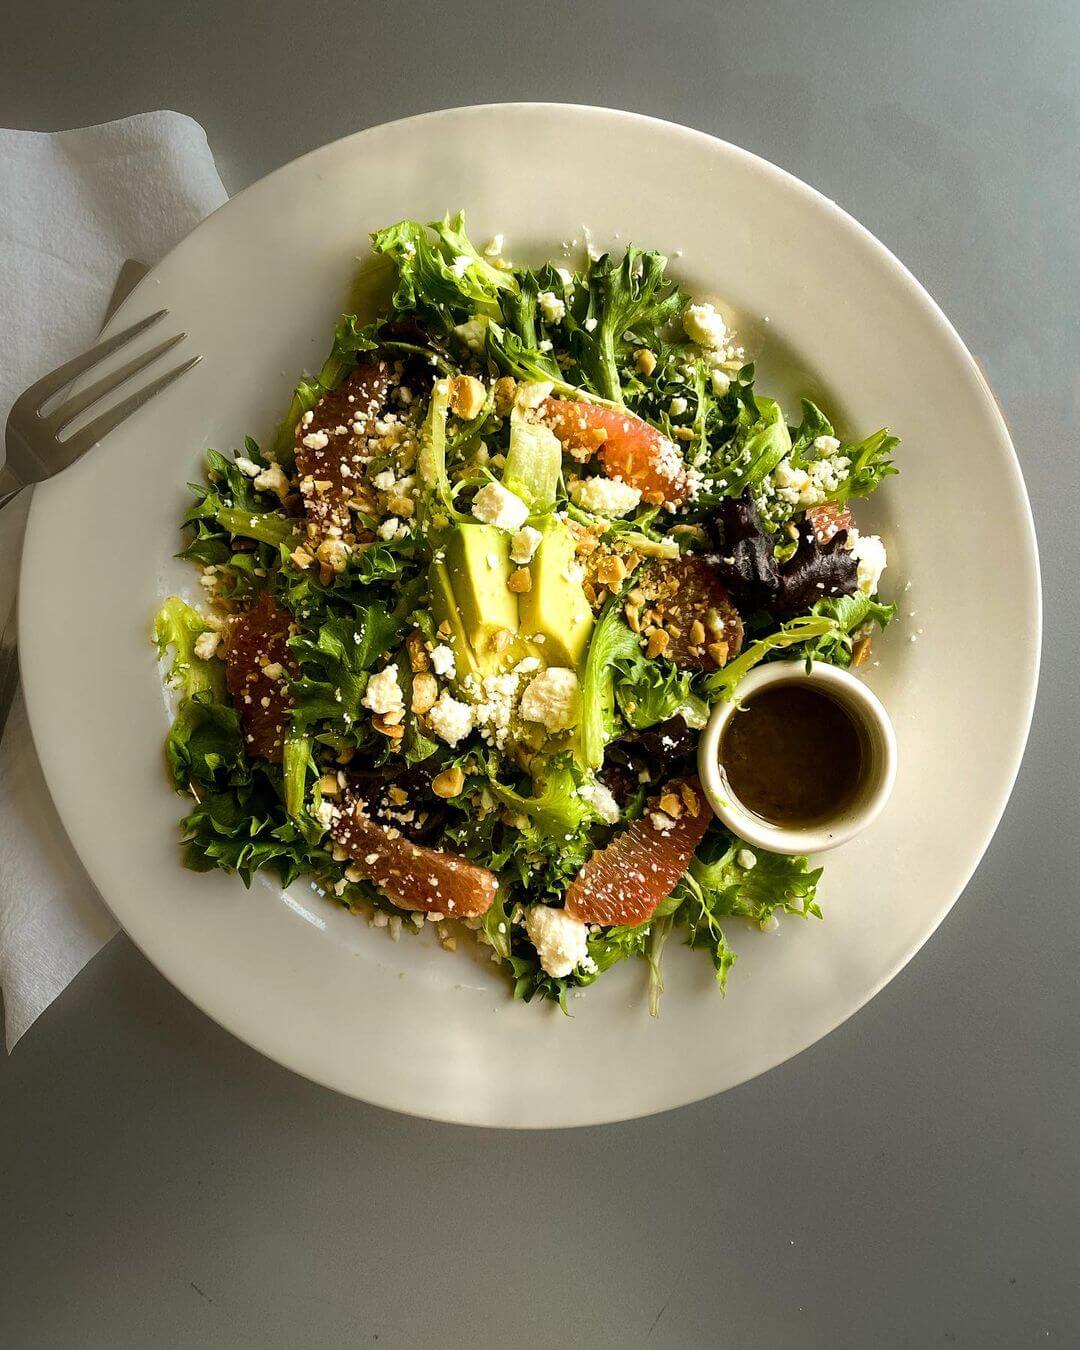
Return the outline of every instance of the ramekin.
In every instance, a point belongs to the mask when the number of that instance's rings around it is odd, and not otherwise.
[[[883,810],[895,782],[897,762],[896,738],[891,721],[881,702],[856,676],[836,666],[818,661],[808,668],[805,661],[784,660],[760,666],[741,679],[734,698],[717,704],[700,738],[698,753],[699,779],[714,813],[732,832],[752,846],[787,855],[818,853],[837,847],[866,829]],[[737,799],[718,758],[723,730],[742,702],[765,687],[782,684],[800,684],[817,688],[835,700],[853,719],[862,737],[864,761],[862,780],[854,798],[836,815],[799,828],[775,825],[752,812]]]

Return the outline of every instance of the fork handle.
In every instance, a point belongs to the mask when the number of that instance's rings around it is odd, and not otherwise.
[[[0,469],[0,510],[23,489],[24,484],[6,462]]]

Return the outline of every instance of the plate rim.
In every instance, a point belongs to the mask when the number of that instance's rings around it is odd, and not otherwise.
[[[65,833],[104,902],[131,940],[170,984],[221,1027],[262,1054],[308,1080],[376,1106],[419,1118],[486,1128],[571,1129],[640,1118],[688,1106],[745,1083],[813,1048],[868,1004],[920,951],[961,897],[984,858],[1012,796],[1029,740],[1041,669],[1043,629],[1043,592],[1037,531],[1021,464],[1005,416],[978,362],[936,300],[886,244],[826,194],[761,155],[697,128],[629,110],[591,104],[533,101],[465,104],[407,116],[351,132],[305,152],[252,182],[212,212],[170,250],[142,280],[106,326],[106,335],[119,327],[128,304],[153,283],[158,267],[238,200],[298,166],[349,143],[411,125],[433,124],[454,116],[481,116],[511,110],[643,123],[729,154],[755,171],[780,180],[799,194],[826,206],[843,229],[853,233],[901,278],[909,297],[936,323],[960,362],[974,378],[983,406],[1008,451],[1009,491],[1027,547],[1024,561],[1030,564],[1029,618],[1031,638],[1026,661],[1017,669],[1025,707],[1012,726],[1009,773],[996,794],[959,885],[928,926],[838,1016],[826,1018],[827,1027],[808,1044],[770,1060],[722,1087],[681,1095],[667,1104],[536,1125],[517,1121],[493,1121],[450,1110],[422,1109],[365,1091],[364,1096],[278,1048],[272,1050],[234,1029],[191,994],[149,953],[143,943],[113,911],[71,833],[62,803],[65,793],[52,785],[62,781],[62,767],[44,746],[45,715],[32,679],[23,685],[31,737]],[[34,603],[34,585],[28,568],[20,569],[18,639],[25,670],[35,664],[33,631],[43,610]],[[46,527],[44,505],[32,500],[22,554],[27,557]]]

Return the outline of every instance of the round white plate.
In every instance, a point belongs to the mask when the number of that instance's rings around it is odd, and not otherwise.
[[[625,113],[571,106],[503,105],[440,112],[368,130],[309,154],[246,190],[200,226],[149,275],[111,323],[113,331],[164,305],[204,362],[34,498],[22,572],[20,650],[33,733],[56,803],[80,857],[118,920],[157,967],[216,1021],[284,1065],[344,1092],[406,1113],[491,1126],[572,1126],[634,1117],[687,1103],[733,1086],[811,1045],[859,1008],[909,960],[952,906],[987,846],[1012,786],[1029,728],[1040,648],[1040,596],[1033,526],[1018,463],[994,401],[955,331],[906,269],[840,208],[776,167],[702,133]],[[174,559],[186,482],[198,478],[203,450],[269,436],[299,372],[318,368],[373,228],[406,216],[427,220],[464,205],[474,239],[504,232],[510,254],[539,260],[589,231],[602,247],[634,241],[670,253],[675,273],[694,294],[724,301],[758,360],[763,391],[779,390],[790,409],[800,388],[821,400],[847,431],[866,433],[885,423],[902,436],[901,470],[859,514],[861,526],[884,534],[891,559],[882,591],[900,602],[902,618],[876,646],[867,679],[895,718],[901,767],[890,808],[864,837],[830,855],[820,897],[826,922],[785,921],[776,935],[729,926],[739,959],[721,999],[704,956],[669,943],[661,1018],[647,1015],[642,962],[615,969],[569,1008],[514,1004],[498,971],[464,950],[444,954],[428,932],[395,943],[297,883],[288,893],[264,879],[247,891],[235,877],[185,872],[175,842],[185,803],[167,788],[159,752],[169,713],[149,640],[151,616],[167,593],[198,594],[193,567]]]

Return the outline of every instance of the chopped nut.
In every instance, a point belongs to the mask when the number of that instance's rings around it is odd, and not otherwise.
[[[376,731],[392,740],[400,740],[405,732],[400,720],[401,713],[397,715],[399,720],[395,721],[390,720],[396,714],[373,715],[372,724]]]
[[[387,509],[392,514],[405,519],[411,518],[415,511],[415,503],[412,498],[401,494],[392,494],[387,501]]]
[[[717,641],[709,644],[706,648],[706,652],[710,659],[718,666],[722,666],[727,662],[729,651],[729,644],[725,641]]]
[[[580,463],[587,463],[597,451],[608,439],[608,431],[604,428],[591,428],[583,430],[568,448],[568,452],[574,460]]]
[[[692,645],[699,646],[704,642],[705,636],[705,629],[701,621],[695,619],[690,626],[689,635],[689,640]]]
[[[635,587],[628,594],[627,598],[630,603],[636,606],[640,606],[644,604],[645,600],[645,594],[639,587]]]
[[[454,376],[451,382],[449,401],[450,411],[463,420],[471,420],[479,414],[485,403],[486,393],[483,383],[473,375]]]
[[[646,652],[648,658],[653,659],[659,656],[667,649],[670,640],[667,632],[662,629],[656,629],[649,637]]]
[[[683,814],[683,804],[679,797],[673,792],[667,791],[659,798],[659,806],[661,810],[674,819],[678,819]]]
[[[868,635],[864,635],[854,642],[852,650],[852,665],[856,667],[863,666],[870,659],[872,644],[872,638]]]
[[[531,592],[532,584],[532,576],[530,568],[526,566],[515,569],[508,578],[507,587],[511,592],[518,594]]]
[[[439,623],[438,630],[437,630],[440,636],[448,638],[452,636],[452,628],[450,622],[445,619]]]
[[[620,584],[627,574],[627,570],[621,557],[613,554],[604,557],[600,562],[597,568],[597,576],[599,581],[608,587],[614,587]]]
[[[423,636],[416,630],[412,630],[408,636],[405,643],[410,662],[411,668],[414,674],[430,670],[430,658],[424,643]]]
[[[495,381],[494,389],[495,410],[500,417],[508,417],[513,408],[517,389],[517,382],[511,376],[504,376]]]
[[[689,783],[683,782],[680,786],[680,794],[685,805],[690,815],[695,818],[699,815],[700,809],[700,804],[697,795]]]
[[[657,359],[654,353],[646,348],[636,350],[634,354],[635,363],[639,372],[646,376],[651,375],[655,369],[657,364]]]
[[[575,554],[586,557],[595,551],[599,544],[598,536],[591,530],[574,524],[572,527],[575,538]]]
[[[319,784],[319,788],[323,797],[334,797],[338,795],[340,790],[337,778],[335,773],[325,773],[320,777]]]
[[[669,622],[664,626],[668,634],[673,640],[681,637],[682,631],[679,626],[672,622]]]
[[[624,608],[624,615],[628,625],[633,633],[639,633],[641,629],[640,609],[628,603]]]
[[[640,564],[642,560],[641,555],[636,551],[632,549],[623,552],[624,542],[618,539],[615,546],[621,557],[625,567],[627,575],[631,574]]]
[[[330,568],[333,573],[339,574],[345,571],[350,553],[349,546],[339,539],[331,538],[323,541],[318,547],[316,555],[320,563]]]
[[[396,785],[392,785],[388,790],[388,795],[391,802],[395,805],[401,806],[407,803],[408,799],[408,794],[406,790]]]
[[[514,636],[510,630],[503,628],[498,628],[492,636],[492,647],[497,652],[502,652],[508,649],[514,640]]]
[[[298,547],[292,551],[290,556],[292,564],[298,568],[305,569],[311,566],[314,560],[312,555],[306,551],[303,547]]]
[[[439,696],[438,683],[434,675],[427,672],[419,672],[414,675],[411,700],[411,711],[417,715],[422,715],[428,712],[433,707]]]
[[[663,504],[664,500],[664,493],[658,489],[650,489],[642,492],[642,500],[649,505],[659,506]]]
[[[596,589],[590,581],[584,581],[582,588],[588,603],[595,608],[597,601],[597,596]]]
[[[461,768],[456,766],[442,772],[433,778],[431,786],[434,793],[441,798],[446,799],[453,798],[460,794],[464,786],[465,776]]]

